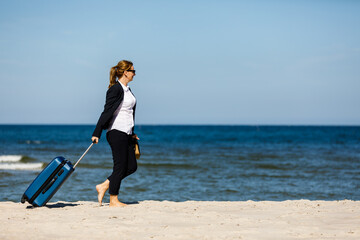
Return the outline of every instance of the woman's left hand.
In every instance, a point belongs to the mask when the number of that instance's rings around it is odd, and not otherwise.
[[[135,133],[132,137],[138,140],[140,140],[140,139]]]

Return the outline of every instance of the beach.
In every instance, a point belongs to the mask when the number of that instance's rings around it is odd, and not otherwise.
[[[112,170],[111,152],[107,143],[103,141],[92,148],[69,178],[45,207],[33,208],[28,204],[19,203],[23,193],[44,167],[56,156],[62,156],[74,163],[89,145],[89,138],[94,126],[61,126],[56,125],[14,126],[0,125],[0,141],[7,144],[0,145],[0,239],[165,239],[262,239],[356,239],[360,239],[360,185],[359,171],[360,127],[264,126],[140,126],[135,130],[141,137],[142,155],[138,162],[138,170],[122,182],[119,199],[129,203],[126,207],[113,209],[106,205],[98,207],[95,186],[104,180]],[[109,195],[105,194],[104,203],[109,202]]]
[[[34,208],[27,204],[11,202],[0,202],[0,239],[144,239],[360,239],[360,201],[343,200],[339,201],[320,201],[298,200],[276,201],[188,201],[180,202],[147,200],[136,202],[130,202],[127,206],[118,208],[110,208],[107,203],[100,207],[96,202],[81,201],[77,202],[50,202],[45,207]]]

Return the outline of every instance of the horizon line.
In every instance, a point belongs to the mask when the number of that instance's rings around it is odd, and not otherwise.
[[[267,123],[261,124],[237,124],[215,123],[185,123],[181,124],[177,123],[146,123],[142,124],[136,124],[135,127],[140,126],[251,126],[255,127],[260,126],[287,126],[292,127],[290,126],[298,127],[296,126],[319,127],[360,127],[360,124],[284,124],[265,124]],[[96,126],[96,124],[86,123],[0,123],[0,126]]]

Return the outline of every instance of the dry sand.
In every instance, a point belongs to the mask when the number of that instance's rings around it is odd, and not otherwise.
[[[257,202],[252,201],[240,202],[217,202],[195,201],[180,202],[158,201],[144,201],[119,208],[110,208],[106,205],[100,208],[96,202],[65,202],[49,203],[46,207],[38,208],[33,208],[25,204],[9,202],[0,202],[0,239],[139,239],[256,239],[360,239],[360,201],[319,201],[297,200],[278,202],[265,201]]]

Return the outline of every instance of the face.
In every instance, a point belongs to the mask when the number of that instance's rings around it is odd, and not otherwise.
[[[134,76],[136,75],[135,72],[131,71],[132,70],[136,71],[134,70],[134,66],[133,66],[130,68],[130,71],[126,71],[126,77],[130,80],[128,81],[132,81]]]

